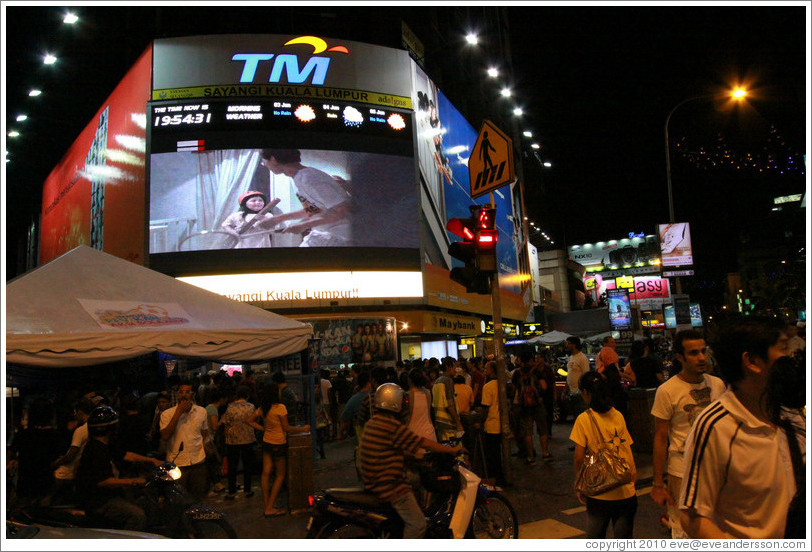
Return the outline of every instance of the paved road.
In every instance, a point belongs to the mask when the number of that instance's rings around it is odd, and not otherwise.
[[[516,457],[512,458],[513,483],[504,491],[513,504],[520,521],[520,538],[537,539],[583,539],[586,525],[585,509],[571,491],[573,482],[572,453],[568,448],[570,444],[568,437],[572,426],[572,422],[554,425],[550,449],[554,457],[552,462],[539,462],[531,466]],[[261,494],[257,490],[252,498],[243,498],[241,492],[235,501],[225,501],[221,495],[207,499],[207,503],[227,513],[240,538],[255,539],[298,539],[304,537],[309,514],[305,512],[268,519],[263,518]],[[326,459],[314,459],[314,484],[315,488],[351,486],[358,485],[352,460],[352,441],[334,441],[325,445]],[[634,538],[666,538],[669,533],[659,522],[661,512],[649,497],[651,477],[651,455],[635,452],[635,458],[638,469],[638,489],[639,503],[634,532]],[[278,504],[287,503],[284,490]]]

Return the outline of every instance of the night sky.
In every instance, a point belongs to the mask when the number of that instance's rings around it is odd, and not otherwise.
[[[806,149],[808,103],[805,24],[810,16],[804,7],[779,5],[708,7],[698,5],[558,6],[519,4],[509,9],[517,97],[526,113],[521,126],[531,128],[542,147],[538,158],[524,158],[528,215],[557,242],[555,247],[621,238],[632,232],[654,233],[655,224],[668,221],[664,126],[669,111],[683,99],[724,90],[735,84],[747,85],[752,97],[738,109],[708,99],[691,102],[674,111],[669,128],[672,141],[671,157],[676,219],[692,222],[697,274],[715,278],[735,269],[737,244],[744,228],[758,224],[768,211],[773,196],[803,192],[808,186],[802,156]],[[284,33],[285,23],[240,16],[212,17],[199,8],[188,8],[188,20],[146,7],[135,16],[121,19],[113,8],[78,7],[82,21],[76,29],[62,26],[59,8],[9,8],[6,14],[5,77],[6,126],[24,131],[24,136],[6,141],[10,159],[3,182],[8,200],[6,240],[12,243],[39,209],[42,182],[132,63],[159,30],[175,29],[177,34],[224,32]],[[60,48],[67,54],[56,67],[43,67],[38,56],[46,50]],[[27,97],[28,86],[39,83],[47,92],[36,101]],[[20,111],[32,117],[22,125],[13,120]],[[365,16],[374,23],[374,8],[365,7]],[[552,169],[541,168],[540,160],[552,162]]]

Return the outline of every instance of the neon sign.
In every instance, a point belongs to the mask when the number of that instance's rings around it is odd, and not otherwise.
[[[319,56],[310,57],[301,70],[298,56],[291,54],[251,53],[237,53],[232,56],[232,61],[243,61],[244,63],[240,78],[240,83],[252,83],[255,79],[257,70],[261,62],[274,60],[268,83],[279,83],[284,70],[288,84],[302,84],[312,73],[311,84],[316,85],[323,85],[332,58]],[[303,36],[291,40],[285,43],[285,46],[300,44],[307,44],[313,47],[313,53],[317,54],[325,51],[349,54],[348,48],[341,46],[335,46],[328,49],[325,41],[317,37],[309,36]]]

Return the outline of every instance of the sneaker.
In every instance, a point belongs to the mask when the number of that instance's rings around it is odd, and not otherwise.
[[[249,491],[244,493],[246,498],[250,498],[255,495],[254,491]]]
[[[236,498],[236,493],[228,493],[224,498],[228,500],[235,500]]]
[[[214,492],[218,492],[216,493],[222,492],[226,490],[226,486],[222,483],[221,482],[217,482],[213,487]]]
[[[551,453],[547,453],[542,456],[543,461],[546,462],[551,462],[553,459],[553,457]]]
[[[526,459],[526,463],[529,465],[534,465],[536,464],[536,460],[535,457],[529,457]]]

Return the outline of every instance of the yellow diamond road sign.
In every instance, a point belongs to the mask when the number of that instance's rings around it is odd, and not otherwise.
[[[512,140],[490,121],[485,120],[468,161],[470,193],[472,198],[476,198],[504,185],[512,183],[515,179]]]

